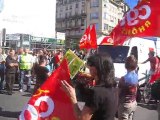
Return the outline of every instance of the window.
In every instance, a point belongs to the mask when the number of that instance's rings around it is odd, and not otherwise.
[[[63,12],[63,8],[61,6],[60,11],[61,12]]]
[[[136,46],[135,46],[133,47],[132,47],[131,51],[131,55],[135,55],[134,56],[138,61],[138,51]]]
[[[62,18],[61,12],[59,15],[59,18]]]
[[[90,7],[99,7],[99,0],[91,0]]]
[[[70,9],[72,9],[72,5],[70,5]]]
[[[91,13],[90,15],[90,19],[98,19],[99,17],[98,13]]]
[[[78,26],[78,19],[75,19],[75,26]]]
[[[108,24],[104,23],[104,30],[108,30]]]
[[[66,10],[68,10],[68,6],[66,6]]]
[[[110,25],[108,30],[111,31],[112,29],[112,27]]]
[[[97,31],[99,28],[99,24],[97,23],[95,23],[95,27]]]
[[[125,58],[126,60],[129,51],[129,47],[127,46],[106,46],[102,45],[104,46],[99,46],[98,48],[98,52],[101,53],[106,53],[107,50],[108,54],[110,54],[112,59],[114,63],[125,63]]]
[[[84,26],[85,24],[85,19],[81,19],[81,26]]]
[[[77,2],[76,4],[76,8],[80,7],[79,6]]]
[[[85,2],[82,2],[82,7],[85,7]]]
[[[100,24],[96,23],[91,24],[96,26],[95,27],[96,31],[98,31],[99,27],[99,25]],[[91,27],[92,29],[92,26]]]
[[[104,19],[107,20],[108,16],[107,12],[104,12]]]
[[[67,12],[66,14],[65,12],[65,18],[69,17],[68,16]]]

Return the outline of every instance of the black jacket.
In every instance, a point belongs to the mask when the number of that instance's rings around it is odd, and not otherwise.
[[[17,66],[12,66],[12,67],[8,64],[13,63],[18,63],[18,61],[13,58],[9,55],[8,55],[6,59],[6,64],[5,62],[6,69],[6,73],[16,73],[18,68]]]

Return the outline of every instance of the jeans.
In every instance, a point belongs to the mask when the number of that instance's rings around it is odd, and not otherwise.
[[[128,103],[121,103],[119,104],[118,113],[118,119],[121,120],[133,120],[134,113],[137,107],[137,102],[135,101]]]
[[[4,64],[0,64],[0,89],[1,91],[4,87],[3,82],[4,84],[5,74],[5,65]]]
[[[24,89],[24,84],[28,85],[27,86],[27,89],[30,89],[31,83],[31,70],[20,70],[20,78],[19,87],[20,89]]]

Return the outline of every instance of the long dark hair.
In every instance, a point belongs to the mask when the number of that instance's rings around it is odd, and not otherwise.
[[[115,87],[116,85],[115,76],[115,72],[113,63],[111,58],[108,53],[104,54],[97,53],[91,56],[87,59],[87,65],[90,66],[94,66],[97,70],[98,79],[99,79],[97,84],[101,85],[105,85],[105,87]]]

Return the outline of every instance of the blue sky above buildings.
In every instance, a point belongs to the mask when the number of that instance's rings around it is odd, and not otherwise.
[[[126,3],[127,3],[131,10],[132,9],[137,5],[137,4],[139,0],[124,0],[125,2]]]
[[[4,3],[4,0],[0,0],[0,13],[3,9]]]

